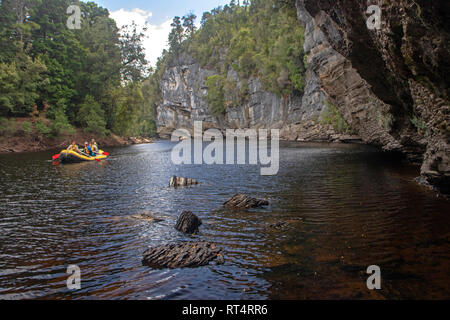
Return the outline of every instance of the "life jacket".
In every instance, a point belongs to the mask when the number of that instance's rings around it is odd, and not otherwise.
[[[78,151],[78,149],[77,145],[70,145],[67,150],[72,151],[76,151],[74,152]]]
[[[88,146],[88,154],[91,156],[96,156],[96,155],[91,146]]]

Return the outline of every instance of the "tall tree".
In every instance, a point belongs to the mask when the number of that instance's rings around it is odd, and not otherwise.
[[[122,75],[124,80],[129,81],[142,81],[148,70],[148,63],[145,57],[145,50],[142,43],[145,36],[146,27],[141,31],[138,30],[138,26],[134,22],[130,25],[124,27],[121,31],[120,45],[122,56]]]
[[[172,29],[170,33],[169,34],[168,41],[170,48],[170,50],[176,55],[174,56],[178,56],[181,49],[181,45],[183,40],[184,40],[184,29],[182,25],[181,20],[179,16],[175,16],[171,25]]]
[[[186,35],[187,37],[191,37],[196,30],[195,21],[197,17],[194,13],[190,12],[190,13],[184,16],[183,15],[182,21],[183,19],[183,26],[185,29]]]

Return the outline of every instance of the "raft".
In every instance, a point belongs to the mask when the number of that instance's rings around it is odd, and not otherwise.
[[[97,156],[93,157],[78,153],[74,151],[68,150],[62,150],[60,154],[58,160],[62,163],[75,163],[89,161],[98,161],[107,159],[109,157],[106,155],[104,155],[102,150],[99,150],[99,154]]]

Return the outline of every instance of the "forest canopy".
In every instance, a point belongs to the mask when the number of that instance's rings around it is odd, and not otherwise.
[[[0,117],[17,117],[28,116],[33,109],[44,110],[55,128],[76,126],[97,134],[106,134],[112,131],[120,135],[152,135],[155,131],[152,107],[146,98],[145,88],[150,88],[147,63],[142,42],[144,35],[134,23],[119,30],[114,20],[110,18],[108,10],[103,8],[92,2],[61,0],[1,0],[0,8]],[[68,15],[67,10],[70,5],[78,5],[81,9],[81,29],[69,29],[67,25]]]
[[[155,133],[154,113],[161,97],[160,81],[167,64],[176,62],[181,55],[187,54],[197,59],[202,67],[215,70],[215,74],[206,81],[208,92],[207,100],[214,115],[224,114],[227,107],[244,103],[248,97],[248,80],[258,78],[266,91],[285,97],[292,93],[303,91],[305,70],[303,46],[304,31],[297,18],[294,0],[265,0],[241,1],[231,0],[230,4],[206,12],[201,16],[200,29],[196,27],[197,16],[191,12],[182,17],[175,17],[168,38],[168,47],[159,58],[155,70],[148,67],[143,46],[144,33],[133,23],[119,30],[114,20],[109,17],[109,11],[92,2],[61,0],[0,0],[0,117],[25,117],[35,110],[42,110],[51,122],[54,133],[73,131],[73,126],[82,128],[86,131],[104,135],[112,132],[125,136],[149,136]],[[78,5],[81,9],[81,28],[73,30],[67,27],[67,8],[71,5]],[[229,71],[234,71],[239,79],[230,79]]]

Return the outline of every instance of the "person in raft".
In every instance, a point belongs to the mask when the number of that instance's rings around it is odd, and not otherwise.
[[[75,141],[74,140],[70,143],[72,144],[67,148],[67,150],[72,151],[79,153],[80,153],[80,151]]]
[[[94,153],[98,153],[99,151],[98,145],[96,141],[93,138],[91,141],[92,150]]]
[[[84,152],[85,154],[90,156],[94,156],[96,155],[92,150],[92,145],[90,143],[86,142],[85,141],[84,148]]]

